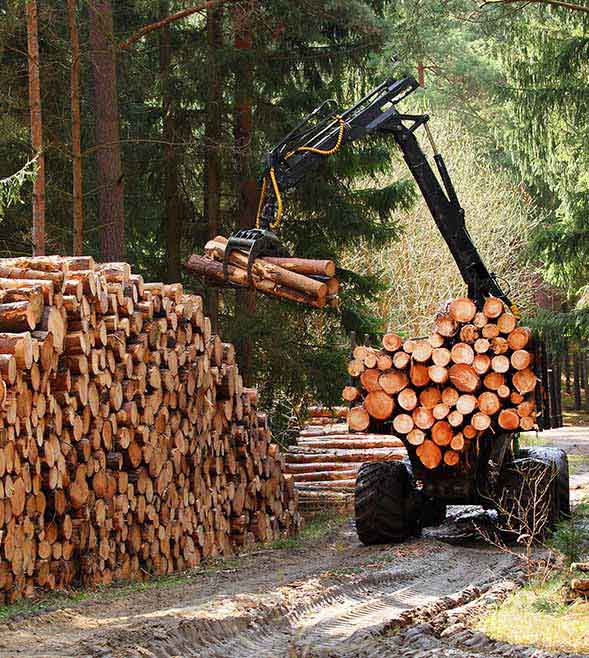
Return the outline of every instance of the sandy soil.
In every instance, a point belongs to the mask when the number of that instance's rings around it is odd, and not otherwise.
[[[486,585],[510,579],[518,560],[480,542],[447,542],[449,536],[469,536],[462,530],[471,523],[454,508],[443,527],[425,531],[421,538],[396,547],[363,547],[358,540],[351,520],[338,527],[315,543],[305,543],[293,549],[259,551],[239,559],[237,567],[195,576],[185,583],[114,597],[96,597],[73,606],[12,621],[0,627],[0,658],[28,657],[185,658],[318,658],[398,654],[378,645],[378,639],[384,631],[419,619],[420,612],[438,603],[484,589]],[[589,430],[571,428],[544,433],[543,443],[557,442],[574,454],[589,455]],[[589,496],[589,460],[581,461],[572,479],[573,497]]]

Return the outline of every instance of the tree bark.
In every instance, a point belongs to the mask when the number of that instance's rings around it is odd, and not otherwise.
[[[33,194],[33,228],[32,232],[33,250],[33,255],[45,255],[45,162],[43,149],[41,95],[40,90],[39,57],[37,6],[36,0],[29,0],[26,5],[27,35],[29,95],[32,146],[37,158],[37,175],[34,183]]]
[[[80,256],[83,252],[83,199],[82,176],[81,135],[80,102],[79,95],[80,73],[80,51],[76,12],[77,0],[68,0],[68,18],[71,47],[71,62],[70,79],[71,89],[70,94],[72,151],[73,167],[73,255]]]
[[[167,267],[166,280],[172,282],[180,280],[180,237],[181,233],[179,212],[178,167],[178,156],[176,148],[176,123],[173,85],[170,78],[172,54],[170,29],[167,23],[162,29],[160,35],[160,71],[162,83],[162,99],[164,158],[165,186],[165,225],[167,260]],[[162,16],[167,16],[169,9],[169,4],[167,0],[160,0],[160,12]]]
[[[90,41],[93,78],[96,122],[95,126],[98,191],[98,216],[101,235],[101,256],[104,261],[122,261],[124,256],[124,191],[121,158],[116,65],[112,7],[110,0],[91,0],[89,7]]]
[[[221,180],[222,174],[220,152],[222,100],[222,73],[218,58],[219,51],[223,44],[222,26],[223,12],[221,7],[207,8],[207,71],[208,75],[207,94],[207,101],[205,117],[204,160],[205,173],[203,201],[204,212],[208,228],[208,238],[212,239],[219,233],[220,223],[220,202]],[[217,333],[218,319],[218,291],[211,289],[207,291],[207,308],[213,330]]]
[[[251,63],[248,58],[248,52],[253,48],[253,39],[251,23],[255,0],[249,0],[233,8],[234,47],[240,55],[236,64],[234,103],[234,131],[236,162],[236,173],[238,196],[239,228],[250,228],[254,226],[257,207],[257,183],[253,173],[251,148],[252,132],[253,72]],[[245,334],[240,341],[241,369],[245,384],[249,385],[252,375],[252,357],[253,345],[251,336]],[[247,317],[254,316],[256,308],[255,293],[249,290],[237,291],[237,307],[247,326]]]

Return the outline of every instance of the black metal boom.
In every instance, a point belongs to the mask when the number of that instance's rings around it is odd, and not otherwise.
[[[384,81],[363,98],[353,107],[340,114],[330,113],[325,119],[320,117],[334,101],[327,101],[318,107],[268,154],[264,180],[269,181],[259,217],[259,229],[272,234],[269,229],[275,229],[282,210],[282,194],[293,188],[328,155],[335,152],[343,145],[371,135],[384,135],[392,137],[401,150],[405,161],[423,196],[438,228],[445,240],[467,286],[469,296],[480,304],[486,295],[497,296],[510,306],[508,297],[483,262],[466,228],[464,214],[442,156],[437,151],[427,123],[430,116],[401,114],[396,105],[420,86],[411,75],[403,78]],[[415,130],[423,125],[433,148],[438,177],[434,172],[416,137]],[[310,126],[310,121],[318,119],[316,125]]]

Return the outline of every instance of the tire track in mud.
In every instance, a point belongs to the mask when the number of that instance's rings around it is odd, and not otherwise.
[[[378,655],[378,643],[368,641],[392,626],[409,624],[429,609],[440,605],[455,606],[464,602],[464,597],[476,598],[480,588],[507,575],[513,564],[511,556],[474,549],[443,547],[438,544],[430,554],[416,558],[406,565],[366,569],[362,574],[331,576],[327,587],[318,582],[316,591],[302,594],[299,601],[289,604],[263,604],[236,616],[206,618],[196,609],[194,616],[178,619],[171,615],[148,619],[138,619],[126,629],[107,634],[99,647],[97,637],[84,644],[88,649],[87,656],[115,658],[305,658]]]

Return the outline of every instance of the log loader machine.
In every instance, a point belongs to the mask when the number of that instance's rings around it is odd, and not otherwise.
[[[420,87],[412,76],[386,79],[346,111],[336,112],[333,100],[324,101],[268,153],[255,228],[239,231],[230,238],[225,253],[224,268],[228,265],[231,253],[236,250],[248,253],[250,269],[255,258],[263,256],[284,256],[289,254],[276,235],[283,216],[283,195],[298,184],[328,156],[332,155],[345,145],[370,136],[386,136],[396,143],[468,287],[468,295],[481,309],[486,297],[495,296],[513,309],[509,298],[482,260],[465,225],[465,217],[443,157],[438,151],[428,124],[428,114],[404,114],[398,110],[398,104]],[[503,431],[481,437],[478,458],[466,468],[459,471],[442,467],[428,471],[415,456],[415,450],[407,444],[409,460],[373,462],[362,465],[356,483],[356,525],[359,538],[366,544],[399,542],[419,533],[423,526],[440,524],[446,516],[446,505],[481,505],[486,508],[496,508],[504,516],[519,517],[512,530],[516,535],[526,531],[526,524],[520,516],[526,502],[530,502],[530,514],[534,513],[533,501],[522,500],[541,490],[549,525],[570,514],[568,462],[565,451],[552,447],[518,448],[518,433]],[[535,370],[541,384],[537,391],[538,421],[541,429],[559,426],[546,390],[547,372],[545,353],[540,340],[536,340]],[[416,133],[422,126],[432,149],[437,176],[419,143]]]

